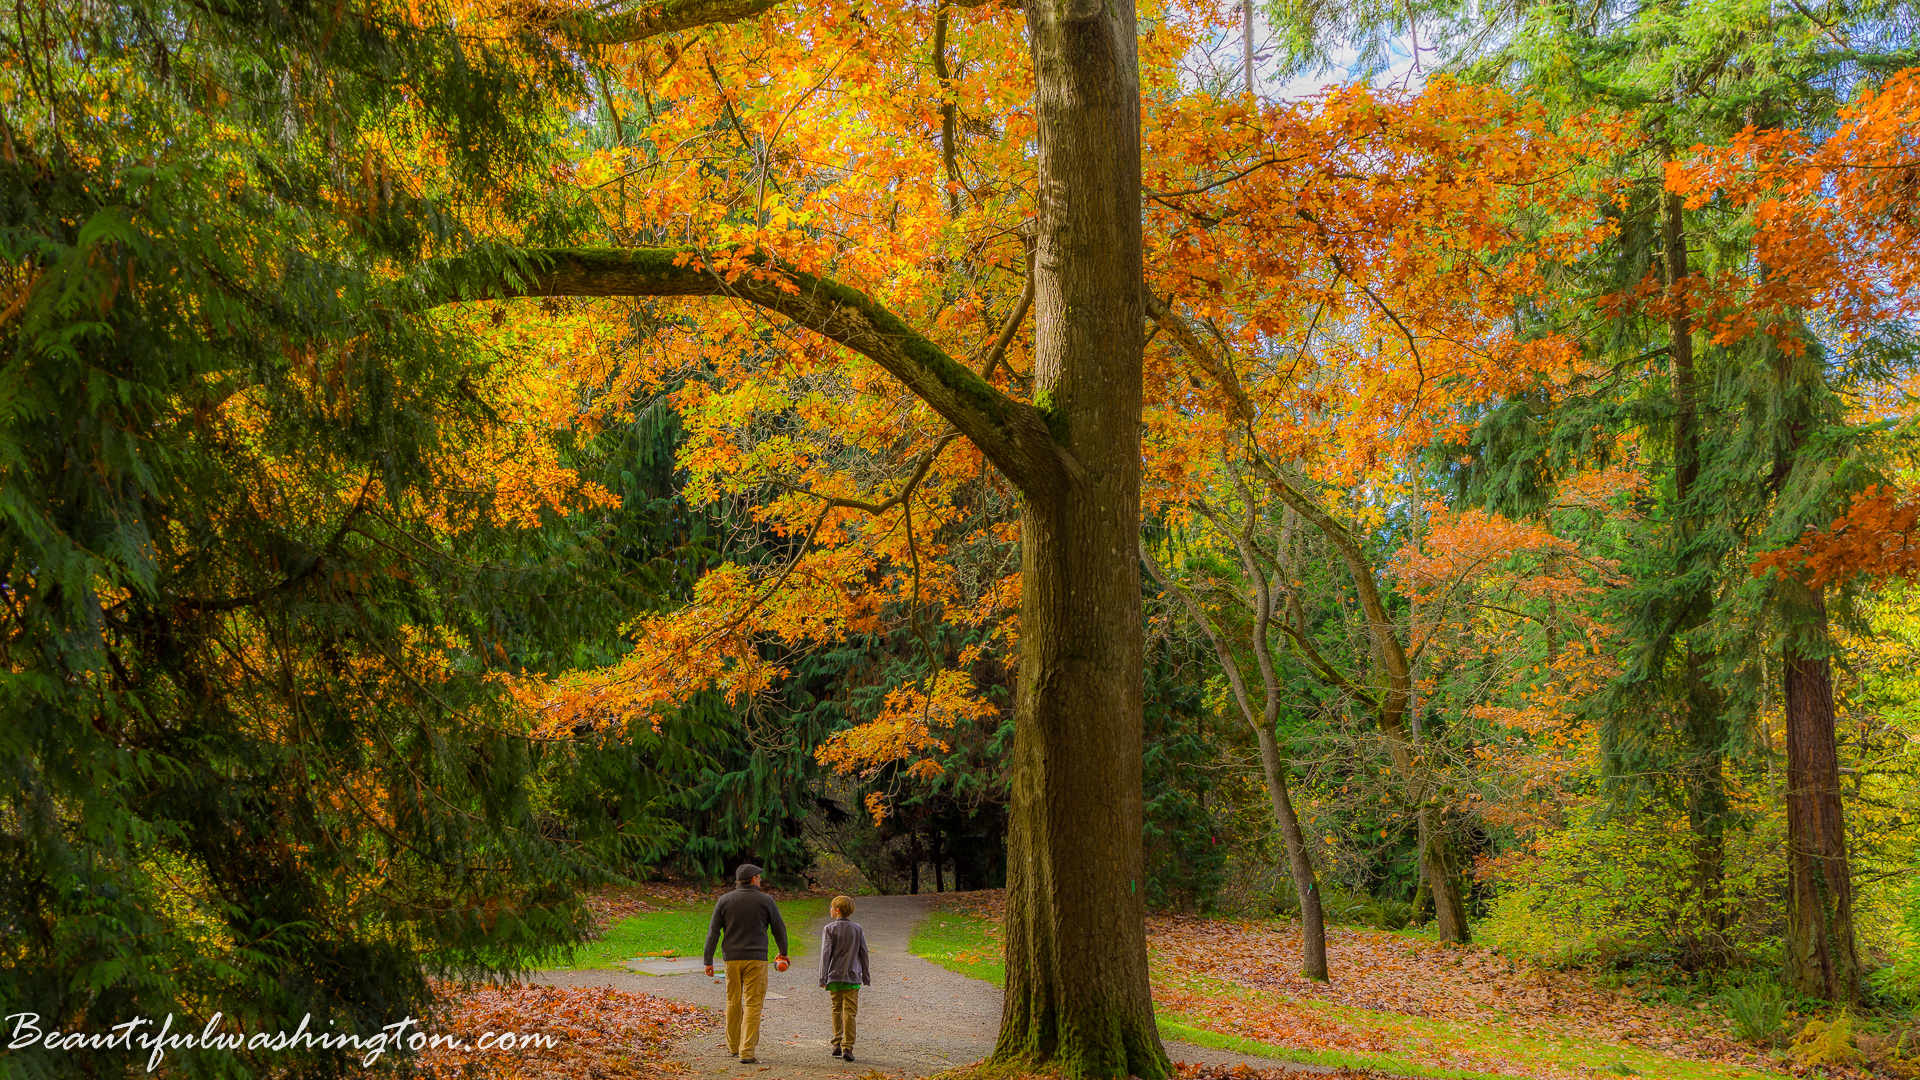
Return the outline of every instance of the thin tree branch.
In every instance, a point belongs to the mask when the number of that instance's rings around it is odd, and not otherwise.
[[[980,377],[984,380],[990,380],[994,370],[1001,360],[1033,302],[1035,291],[1034,276],[1029,273],[1022,293],[995,340],[989,348],[979,370]]]

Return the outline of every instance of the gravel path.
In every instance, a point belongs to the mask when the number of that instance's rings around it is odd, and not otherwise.
[[[717,1032],[683,1041],[675,1056],[695,1077],[770,1080],[821,1080],[862,1077],[876,1070],[884,1076],[919,1077],[979,1061],[991,1052],[1001,1016],[1001,991],[990,984],[955,973],[911,955],[907,947],[913,928],[929,914],[931,896],[875,896],[858,898],[855,919],[866,931],[874,982],[860,993],[855,1063],[849,1065],[831,1057],[831,1017],[826,993],[817,987],[817,943],[821,923],[789,928],[815,946],[784,974],[768,968],[768,997],[763,1010],[757,1065],[740,1065],[726,1054],[724,1034]],[[710,979],[700,972],[667,975],[581,970],[553,970],[532,975],[532,981],[564,986],[607,986],[700,1004],[724,1014],[725,990],[723,972]],[[1288,1068],[1278,1062],[1168,1041],[1165,1046],[1172,1060],[1276,1069]],[[1328,1071],[1307,1066],[1291,1066],[1303,1075]]]

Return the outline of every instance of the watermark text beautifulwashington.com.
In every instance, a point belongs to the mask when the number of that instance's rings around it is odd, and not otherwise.
[[[310,1030],[313,1016],[306,1014],[293,1032],[221,1032],[222,1013],[216,1011],[199,1032],[174,1032],[175,1017],[170,1013],[160,1022],[139,1016],[100,1032],[67,1032],[42,1030],[38,1013],[20,1012],[4,1016],[10,1030],[6,1049],[19,1050],[38,1045],[49,1050],[150,1050],[145,1070],[152,1073],[170,1050],[238,1051],[243,1049],[275,1052],[304,1049],[353,1049],[362,1053],[361,1064],[370,1067],[389,1051],[439,1049],[474,1052],[553,1048],[559,1042],[554,1035],[486,1032],[471,1040],[419,1030],[417,1019],[409,1017],[384,1026],[378,1033],[370,1034]]]

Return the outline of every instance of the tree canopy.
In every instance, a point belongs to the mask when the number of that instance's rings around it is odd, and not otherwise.
[[[859,856],[867,873],[1007,886],[1008,991],[998,1056],[1091,1076],[1165,1076],[1139,928],[1149,903],[1214,904],[1232,864],[1307,924],[1303,970],[1327,978],[1324,925],[1361,903],[1404,906],[1445,941],[1526,940],[1524,910],[1600,856],[1664,832],[1635,903],[1552,909],[1571,937],[1652,934],[1702,968],[1744,964],[1777,944],[1787,985],[1819,998],[1858,1000],[1872,965],[1857,944],[1899,903],[1877,882],[1910,862],[1914,772],[1874,756],[1914,735],[1886,654],[1908,614],[1917,508],[1910,444],[1920,99],[1902,5],[1763,11],[1678,3],[1585,15],[1556,8],[1268,4],[1289,73],[1355,44],[1368,71],[1398,33],[1422,29],[1443,68],[1416,90],[1355,83],[1284,101],[1195,77],[1186,61],[1237,14],[1209,4],[689,1],[637,5],[131,2],[11,8],[0,107],[0,737],[10,778],[0,789],[0,994],[75,1027],[104,1016],[224,1010],[252,1025],[309,1012],[361,1031],[429,1005],[432,975],[519,973],[592,936],[580,893],[667,867],[712,876],[750,859],[798,880],[825,846]],[[267,1059],[241,1054],[182,1067],[245,1076]],[[22,1069],[55,1076],[68,1059],[27,1054]]]

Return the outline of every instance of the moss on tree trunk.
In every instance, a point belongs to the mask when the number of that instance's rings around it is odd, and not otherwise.
[[[1027,11],[1036,75],[1039,210],[1034,228],[1035,391],[1069,463],[1067,481],[1055,496],[1026,499],[1022,516],[1022,621],[1009,845],[1005,1005],[995,1060],[1041,1063],[1084,1077],[1165,1077],[1170,1069],[1155,1028],[1148,983],[1143,901],[1143,633],[1138,560],[1143,331],[1139,91],[1132,0],[1030,0]]]

